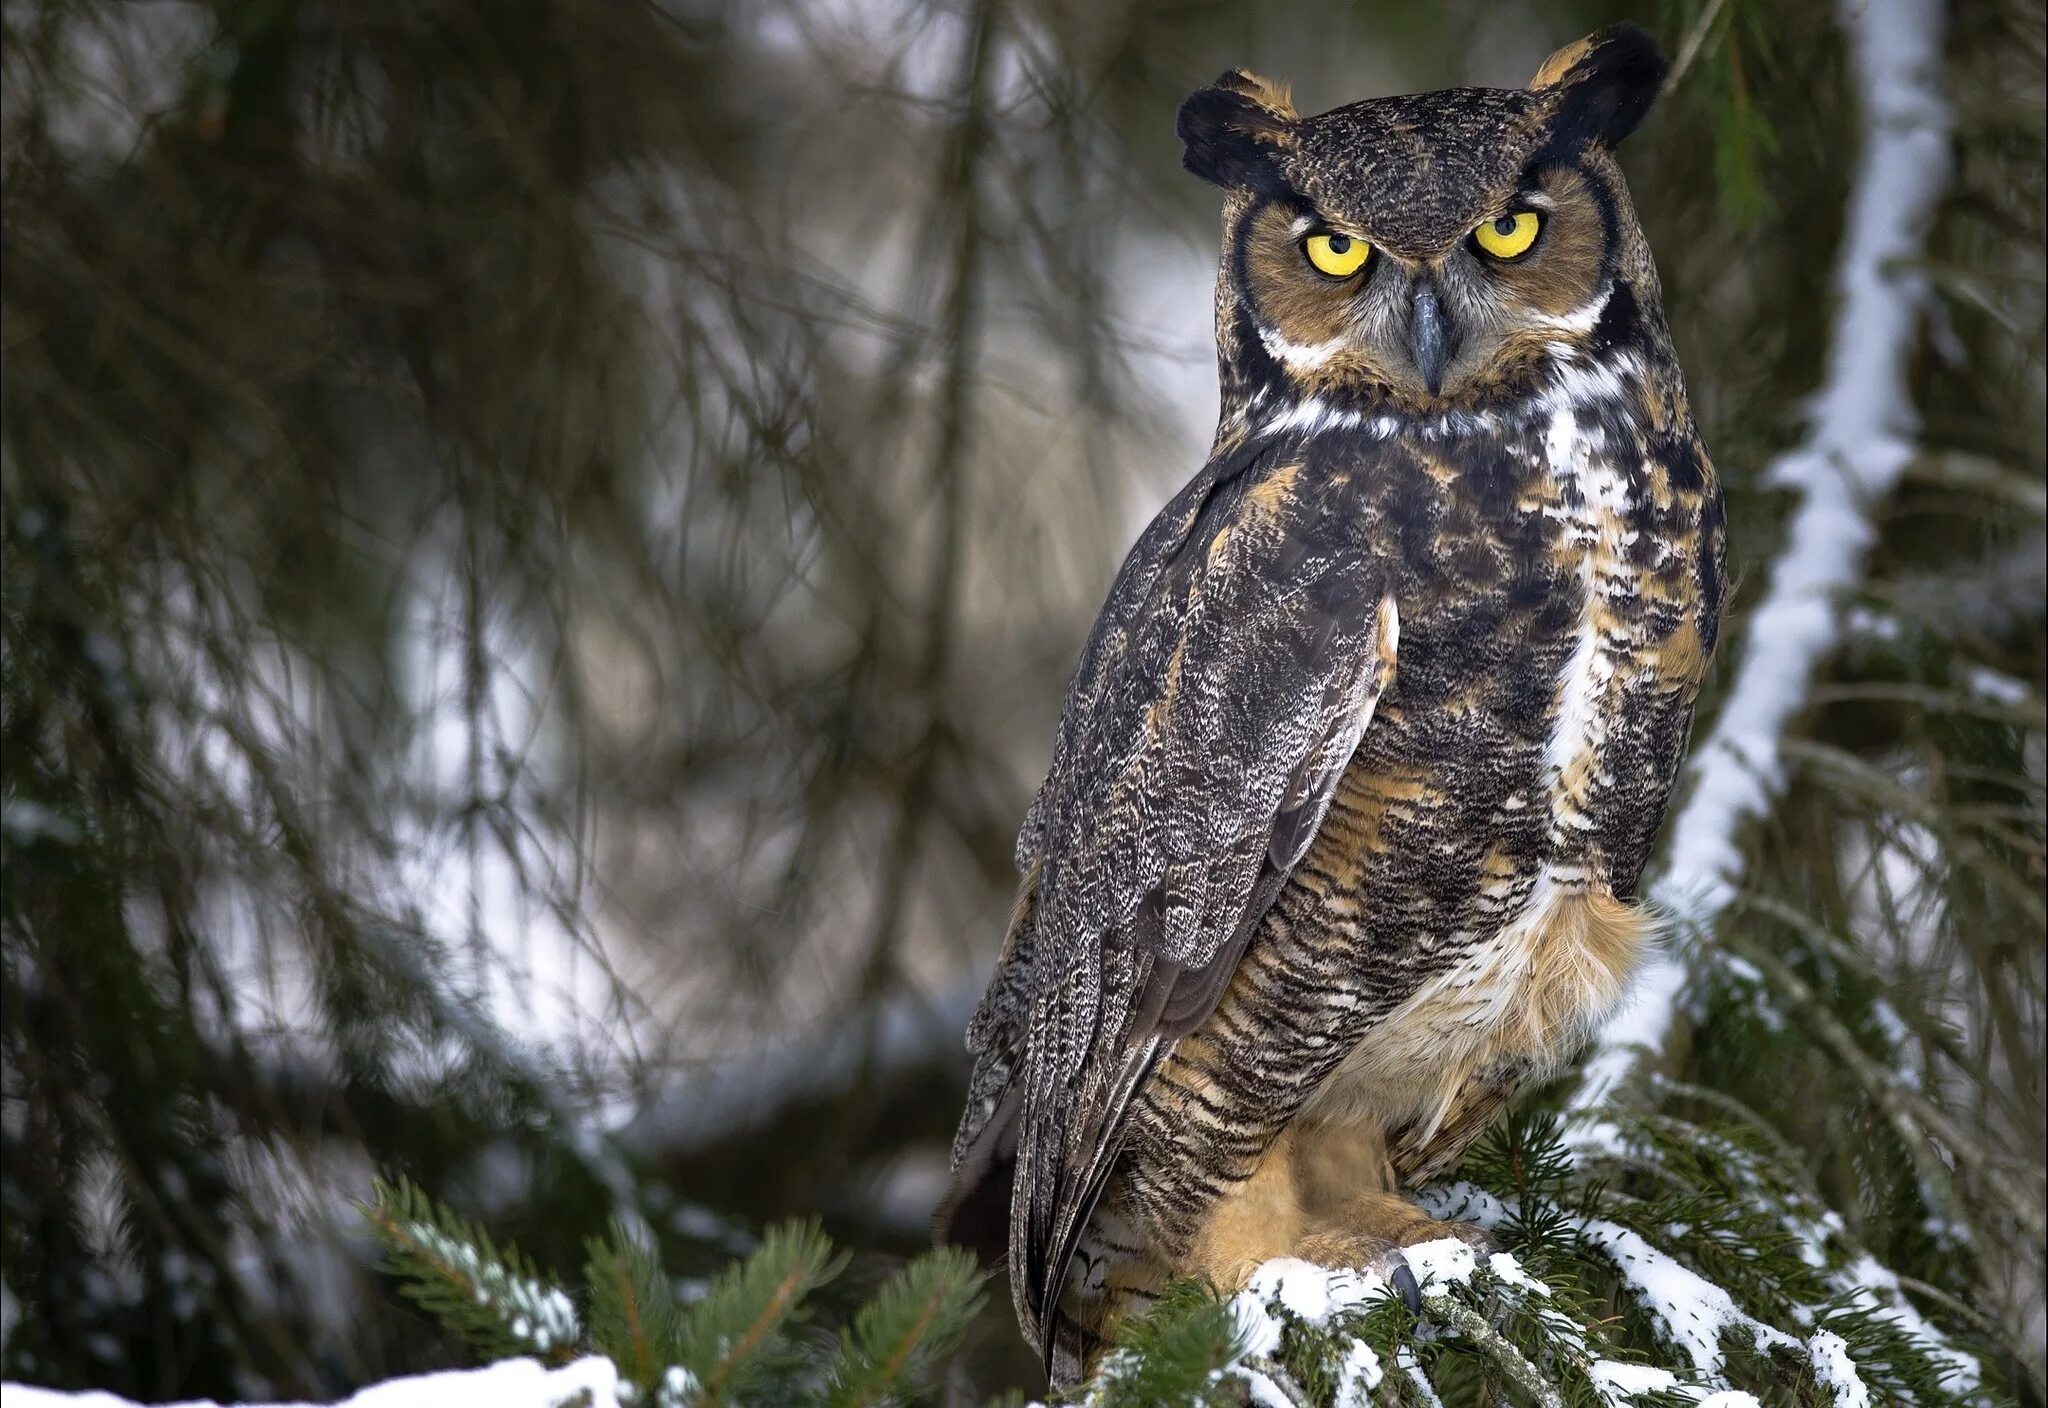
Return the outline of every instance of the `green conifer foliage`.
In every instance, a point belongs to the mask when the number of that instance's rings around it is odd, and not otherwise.
[[[1871,1264],[1753,1130],[1735,1123],[1651,1117],[1574,1133],[1553,1115],[1526,1111],[1511,1117],[1468,1156],[1459,1178],[1431,1192],[1430,1209],[1488,1225],[1500,1251],[1476,1256],[1447,1242],[1426,1249],[1423,1314],[1413,1317],[1382,1282],[1303,1267],[1255,1285],[1227,1305],[1194,1284],[1182,1284],[1129,1329],[1087,1394],[1111,1404],[1240,1402],[1248,1384],[1300,1408],[1378,1403],[1514,1404],[1545,1408],[1675,1407],[1726,1393],[1725,1408],[1758,1403],[1823,1408],[1868,1401],[1952,1408],[2013,1401],[1987,1377],[1975,1346],[1936,1331],[1889,1288],[1859,1278]],[[1707,1189],[1744,1188],[1740,1200]]]
[[[604,1238],[589,1243],[579,1310],[568,1293],[547,1283],[514,1248],[496,1248],[486,1234],[403,1181],[380,1185],[364,1213],[387,1252],[387,1269],[402,1279],[401,1289],[486,1360],[523,1353],[562,1363],[580,1353],[605,1354],[619,1370],[621,1404],[677,1408],[764,1403],[813,1404],[821,1408],[883,1408],[920,1400],[982,1306],[982,1273],[958,1250],[933,1250],[902,1267],[856,1310],[839,1335],[822,1337],[805,1332],[815,1293],[842,1273],[848,1263],[813,1222],[793,1222],[770,1229],[752,1255],[729,1264],[689,1303],[679,1303],[671,1277],[625,1223],[615,1220]]]
[[[530,1354],[558,1363],[571,1358],[582,1335],[582,1324],[567,1294],[545,1280],[513,1246],[495,1247],[488,1235],[404,1180],[376,1186],[375,1201],[365,1209],[387,1253],[386,1269],[403,1279],[402,1292],[488,1358]]]

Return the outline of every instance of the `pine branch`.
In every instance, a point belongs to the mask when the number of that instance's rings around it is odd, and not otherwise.
[[[2031,1237],[2038,1239],[2048,1232],[2048,1219],[2037,1193],[2023,1185],[2002,1163],[1922,1094],[1872,1059],[1830,1005],[1785,963],[1762,946],[1738,939],[1729,941],[1748,960],[1768,975],[1774,985],[1806,1014],[1813,1032],[1887,1115],[1916,1164],[1944,1185],[1953,1178],[1942,1159],[1930,1149],[1930,1140],[1939,1140],[1959,1163],[1969,1165],[1997,1191],[2001,1202]]]
[[[387,1252],[387,1270],[406,1279],[401,1291],[488,1359],[530,1353],[560,1364],[572,1358],[580,1338],[580,1325],[570,1297],[541,1277],[536,1268],[512,1246],[497,1250],[483,1230],[453,1214],[405,1179],[373,1184],[373,1201],[362,1208]]]
[[[1513,1254],[1481,1256],[1457,1242],[1409,1249],[1424,1289],[1424,1314],[1413,1319],[1377,1276],[1279,1263],[1260,1270],[1249,1288],[1222,1308],[1197,1287],[1177,1286],[1125,1334],[1087,1390],[1091,1404],[1208,1403],[1218,1381],[1243,1380],[1257,1403],[1359,1406],[1370,1400],[1404,1403],[1525,1402],[1547,1408],[1674,1408],[1744,1383],[1804,1404],[1829,1390],[1954,1408],[1978,1390],[1979,1368],[1902,1303],[1885,1272],[1847,1242],[1836,1220],[1761,1135],[1743,1137],[1753,1117],[1730,1129],[1706,1128],[1667,1115],[1623,1113],[1604,1130],[1605,1145],[1574,1160],[1555,1116],[1516,1112],[1476,1148],[1465,1170],[1496,1182],[1497,1193],[1468,1184],[1426,1192],[1422,1205],[1433,1216],[1477,1222]],[[1587,1177],[1587,1170],[1615,1160],[1654,1167],[1671,1190],[1647,1199]]]
[[[847,1265],[814,1223],[792,1223],[770,1230],[753,1256],[728,1266],[696,1304],[681,1308],[655,1251],[624,1220],[614,1219],[605,1237],[587,1241],[588,1340],[566,1295],[546,1284],[514,1249],[496,1250],[485,1233],[402,1181],[377,1185],[376,1201],[363,1210],[391,1254],[392,1269],[408,1279],[403,1290],[489,1358],[538,1353],[565,1362],[580,1346],[604,1355],[618,1369],[622,1396],[660,1408],[755,1402],[796,1392],[828,1408],[877,1408],[911,1401],[936,1366],[955,1349],[982,1306],[981,1275],[971,1254],[955,1248],[928,1252],[890,1278],[834,1341],[790,1335],[806,1313],[806,1299]]]
[[[1693,65],[1724,7],[1727,0],[1707,0],[1686,33],[1664,82],[1662,93],[1667,96],[1677,88]]]
[[[791,1222],[768,1232],[758,1252],[715,1278],[703,1299],[683,1313],[676,1338],[676,1361],[698,1384],[696,1401],[705,1404],[744,1400],[774,1362],[783,1357],[779,1332],[803,1316],[803,1298],[838,1275],[848,1258],[835,1253],[815,1222]]]
[[[1219,1372],[1242,1358],[1247,1350],[1243,1329],[1230,1307],[1205,1286],[1183,1281],[1172,1286],[1144,1314],[1125,1326],[1119,1336],[1119,1347],[1106,1356],[1091,1386],[1090,1401],[1102,1408],[1145,1408],[1170,1403],[1195,1408],[1221,1408],[1241,1400],[1241,1389]]]
[[[983,1278],[971,1254],[955,1247],[926,1253],[897,1274],[856,1315],[852,1327],[842,1335],[840,1362],[825,1401],[833,1408],[868,1408],[874,1404],[903,1401],[912,1385],[953,1349],[984,1303],[979,1287]]]
[[[1303,1387],[1296,1383],[1284,1366],[1275,1359],[1267,1356],[1248,1356],[1238,1367],[1240,1373],[1262,1379],[1273,1389],[1290,1408],[1316,1408],[1313,1401]]]
[[[1560,1393],[1520,1351],[1469,1308],[1445,1293],[1424,1296],[1423,1308],[1426,1315],[1454,1330],[1478,1349],[1515,1384],[1529,1394],[1541,1408],[1564,1408],[1564,1401]]]
[[[1810,739],[1785,739],[1779,749],[1785,757],[1826,774],[1828,781],[1869,800],[1888,816],[1916,823],[1943,837],[1945,857],[1950,865],[1968,868],[2005,897],[2037,926],[2048,926],[2048,904],[2034,881],[1999,863],[1989,849],[1964,831],[1950,811],[1938,806],[1845,749]],[[1978,828],[1995,835],[1992,829],[1981,824]]]
[[[650,1250],[641,1244],[624,1223],[614,1219],[606,1239],[591,1239],[585,1272],[589,1290],[590,1337],[595,1347],[614,1361],[623,1379],[649,1392],[662,1382],[667,1368],[679,1358],[678,1311],[668,1277]]]

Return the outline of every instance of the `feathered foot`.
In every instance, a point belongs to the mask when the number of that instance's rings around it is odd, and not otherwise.
[[[1402,1248],[1434,1240],[1456,1237],[1481,1251],[1492,1250],[1491,1238],[1474,1224],[1430,1219],[1408,1202],[1390,1193],[1370,1192],[1354,1195],[1336,1217],[1301,1239],[1296,1255],[1319,1266],[1359,1268],[1385,1277],[1395,1289],[1413,1315],[1421,1311],[1421,1288]]]

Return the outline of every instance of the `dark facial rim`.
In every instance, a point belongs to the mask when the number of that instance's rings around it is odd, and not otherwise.
[[[1538,221],[1537,234],[1528,247],[1516,255],[1503,257],[1486,250],[1478,241],[1476,228],[1466,236],[1466,241],[1486,264],[1501,266],[1518,264],[1527,260],[1546,245],[1550,221],[1543,210],[1527,204],[1510,205],[1508,213],[1517,216],[1523,213],[1535,214]]]
[[[1575,173],[1587,186],[1601,220],[1604,244],[1602,263],[1602,278],[1614,278],[1620,255],[1620,219],[1615,204],[1615,198],[1607,180],[1598,176],[1582,152],[1569,158],[1545,148],[1526,163],[1521,174],[1520,188],[1525,191],[1541,189],[1543,176],[1550,171],[1559,170]],[[1537,245],[1543,242],[1544,236],[1540,231]]]

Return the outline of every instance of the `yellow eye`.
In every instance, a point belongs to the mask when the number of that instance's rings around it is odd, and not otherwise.
[[[1474,240],[1482,251],[1496,259],[1507,260],[1518,258],[1532,247],[1542,226],[1539,215],[1532,211],[1522,211],[1483,223],[1473,231]]]
[[[1303,244],[1309,262],[1320,272],[1334,278],[1345,278],[1357,272],[1367,262],[1372,248],[1369,243],[1341,234],[1324,233],[1309,236]]]

